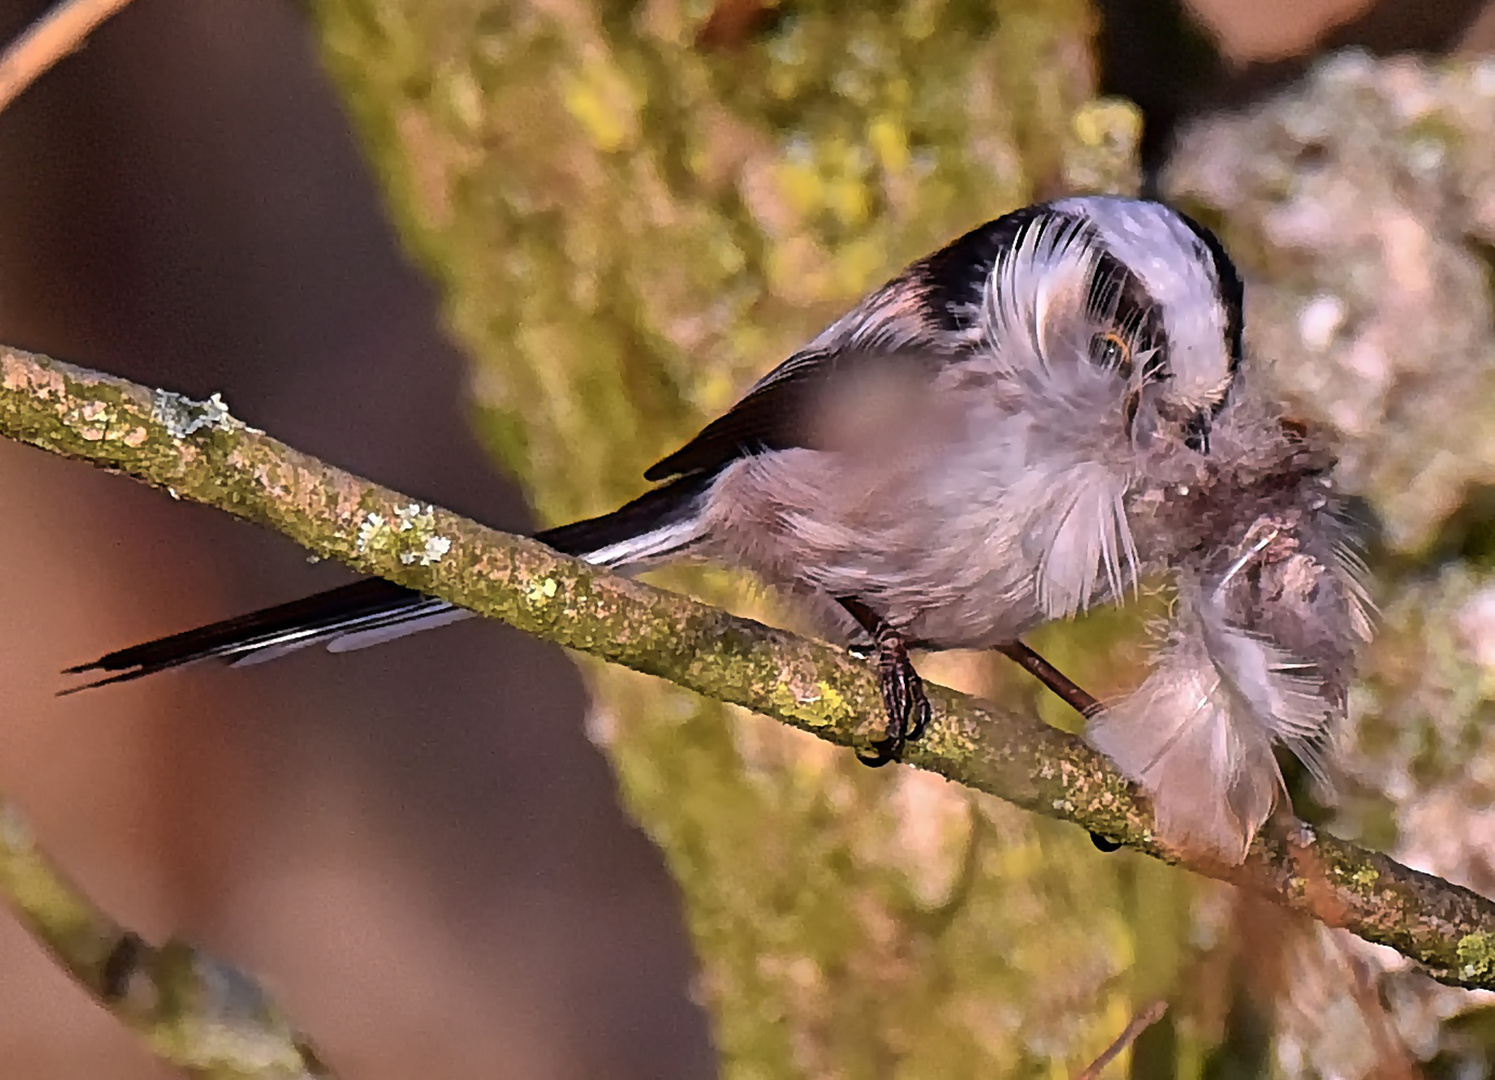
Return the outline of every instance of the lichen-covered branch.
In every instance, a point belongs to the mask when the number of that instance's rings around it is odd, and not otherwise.
[[[863,745],[878,734],[882,708],[869,667],[843,650],[780,631],[560,555],[529,539],[507,535],[373,484],[307,456],[234,419],[217,399],[200,403],[25,352],[0,348],[0,434],[64,456],[94,463],[275,529],[316,553],[446,599],[545,639],[660,677],[716,699],[747,707],[841,745]],[[1191,869],[1254,889],[1296,910],[1398,950],[1447,983],[1495,989],[1495,902],[1351,844],[1299,828],[1293,837],[1263,838],[1245,868],[1191,865]],[[1148,811],[1106,762],[1079,740],[1028,716],[1000,710],[938,686],[929,687],[937,723],[906,755],[909,763],[1048,816],[1067,820],[1165,860],[1175,861],[1150,838]]]
[[[154,947],[98,909],[42,854],[24,818],[16,808],[0,800],[0,890],[25,926],[88,993],[129,1027],[139,1033],[161,1060],[214,1080],[323,1077],[329,1074],[304,1038],[293,1031],[261,988],[249,976],[185,943],[174,940]]]

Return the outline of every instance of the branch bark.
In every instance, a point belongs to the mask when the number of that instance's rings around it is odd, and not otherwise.
[[[556,643],[662,678],[721,701],[744,706],[843,746],[863,746],[880,733],[881,702],[869,667],[841,649],[808,640],[562,556],[531,540],[501,533],[338,470],[234,419],[216,398],[201,403],[18,350],[0,347],[0,434],[61,455],[121,472],[182,498],[213,506],[282,532],[313,552],[443,598]],[[1398,950],[1450,985],[1495,989],[1495,901],[1298,823],[1279,837],[1260,837],[1246,866],[1186,864],[1199,873],[1247,887],[1289,908]],[[908,763],[1047,816],[1066,820],[1167,862],[1179,861],[1151,838],[1149,811],[1105,760],[1080,741],[1028,715],[1002,710],[941,687],[929,686],[936,723],[907,754]]]

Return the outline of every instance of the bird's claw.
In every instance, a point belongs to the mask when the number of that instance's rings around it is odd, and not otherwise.
[[[889,628],[882,628],[876,637],[877,676],[887,716],[886,736],[855,752],[859,761],[870,767],[879,767],[900,759],[908,742],[919,739],[927,729],[931,718],[931,710],[922,681],[911,661],[905,643],[897,633]]]

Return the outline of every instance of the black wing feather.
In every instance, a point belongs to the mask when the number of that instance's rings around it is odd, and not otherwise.
[[[709,423],[688,443],[650,467],[643,476],[651,482],[693,473],[712,475],[737,458],[772,450],[808,446],[812,438],[810,419],[812,404],[833,376],[838,363],[835,355],[809,351],[796,354],[760,381],[726,413]]]

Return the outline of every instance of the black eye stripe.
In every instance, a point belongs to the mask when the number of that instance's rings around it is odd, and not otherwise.
[[[1063,245],[1078,244],[1094,253],[1093,269],[1086,288],[1085,309],[1097,332],[1114,331],[1124,338],[1135,354],[1148,354],[1140,372],[1144,379],[1162,381],[1172,377],[1169,336],[1162,311],[1144,281],[1110,250],[1103,234],[1085,211],[1042,203],[1019,210],[972,230],[911,268],[911,277],[924,291],[923,310],[931,330],[962,334],[977,326],[981,302],[994,268],[1037,233]],[[1178,217],[1198,239],[1200,260],[1211,265],[1211,284],[1226,313],[1226,344],[1233,374],[1241,359],[1241,281],[1215,234],[1182,213]]]
[[[1167,333],[1161,313],[1142,281],[1109,251],[1101,250],[1096,259],[1087,294],[1087,312],[1099,326],[1114,330],[1131,342],[1134,353],[1153,349],[1142,370],[1143,379],[1159,380],[1169,378]]]
[[[1233,261],[1214,232],[1190,216],[1179,211],[1178,216],[1195,235],[1209,256],[1213,270],[1212,278],[1215,289],[1215,297],[1225,310],[1226,316],[1224,334],[1229,355],[1232,375],[1238,370],[1243,357],[1244,301],[1244,284]]]
[[[917,266],[916,278],[927,292],[927,309],[932,320],[948,333],[969,330],[980,306],[991,267],[1018,243],[1024,231],[1043,218],[1045,210],[1041,205],[1015,211],[970,231],[921,261]]]

